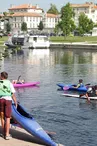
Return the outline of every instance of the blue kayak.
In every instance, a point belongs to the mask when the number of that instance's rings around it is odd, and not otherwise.
[[[68,84],[68,85],[60,83],[56,85],[58,86],[63,90],[67,89],[65,90],[71,90],[82,91],[86,92],[87,91],[87,87],[85,86],[77,88],[75,88],[73,87],[77,85],[72,84]]]
[[[33,116],[28,113],[19,103],[16,110],[16,108],[14,104],[12,104],[12,118],[17,121],[18,124],[28,132],[32,135],[39,139],[40,140],[45,144],[51,146],[57,146],[57,145],[51,138],[36,121],[33,117]]]

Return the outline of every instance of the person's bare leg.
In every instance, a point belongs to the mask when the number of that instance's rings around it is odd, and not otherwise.
[[[3,129],[4,127],[4,113],[2,112],[0,113],[1,117],[1,125]]]
[[[1,122],[2,130],[2,134],[5,135],[5,126],[4,113],[2,112],[0,113],[1,117]]]
[[[6,127],[5,125],[6,132],[6,136],[9,136],[10,124],[10,118],[6,118]]]

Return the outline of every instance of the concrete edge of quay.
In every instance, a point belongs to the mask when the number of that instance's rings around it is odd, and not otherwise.
[[[10,129],[10,133],[12,136],[13,137],[9,140],[6,140],[2,137],[0,137],[0,146],[44,146],[40,141],[33,136],[31,135],[23,129],[18,127],[11,127]],[[0,135],[1,133],[1,123],[0,125]]]
[[[97,50],[97,44],[93,44],[89,43],[91,44],[85,42],[81,42],[71,43],[59,43],[55,42],[57,43],[51,42],[50,43],[50,48],[56,48],[60,47],[58,48],[71,49],[88,49]]]

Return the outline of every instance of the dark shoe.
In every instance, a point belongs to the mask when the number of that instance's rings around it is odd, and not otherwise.
[[[5,138],[5,136],[4,135],[0,133],[0,137]]]

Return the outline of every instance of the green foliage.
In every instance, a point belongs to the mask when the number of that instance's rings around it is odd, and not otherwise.
[[[57,33],[58,33],[58,30],[59,28],[57,24],[54,29],[54,32]]]
[[[76,28],[76,27],[72,18],[70,21],[71,26],[70,24],[70,31],[73,32]]]
[[[93,21],[91,19],[87,19],[89,18],[83,13],[81,13],[79,17],[79,24],[78,29],[80,34],[88,33],[93,29],[94,25]]]
[[[23,22],[21,26],[21,30],[23,31],[27,31],[27,23],[25,22]]]
[[[3,12],[3,15],[6,16],[9,14],[7,12]]]
[[[9,22],[5,24],[5,28],[7,33],[9,33],[11,30],[11,26]]]
[[[61,18],[62,18],[67,15],[67,18],[73,18],[75,14],[71,6],[70,7],[70,3],[67,3],[66,5],[61,8]]]
[[[38,30],[42,31],[44,28],[43,22],[41,20],[38,26]]]
[[[62,21],[58,22],[58,25],[57,23],[54,29],[54,31],[57,35],[59,31],[60,32],[62,30],[61,27],[62,27],[61,24],[62,26],[61,22]]]
[[[0,22],[3,22],[4,20],[3,16],[0,16]]]
[[[8,13],[11,15],[12,15],[15,13],[13,12]]]
[[[56,15],[60,13],[59,12],[57,8],[56,9],[56,5],[52,4],[51,3],[50,8],[47,12],[47,13],[56,14]]]
[[[1,22],[4,22],[5,20],[9,21],[9,18],[11,18],[13,13],[3,12],[3,15],[0,19]]]
[[[66,4],[66,5],[61,8],[61,21],[59,22],[59,26],[63,32],[65,36],[67,36],[75,29],[75,25],[73,20],[74,14],[73,10],[71,9],[73,8],[71,8],[69,3]]]
[[[86,42],[87,40],[87,43],[97,43],[97,36],[88,36],[90,37],[86,36],[81,37],[83,36],[68,36],[64,38],[64,36],[52,36],[51,38],[50,36],[50,41],[53,42],[67,42],[65,43],[70,42],[68,43],[75,42]]]
[[[3,20],[5,20],[9,21],[9,19],[8,14],[10,13],[4,12],[3,13],[4,17],[3,15]]]

